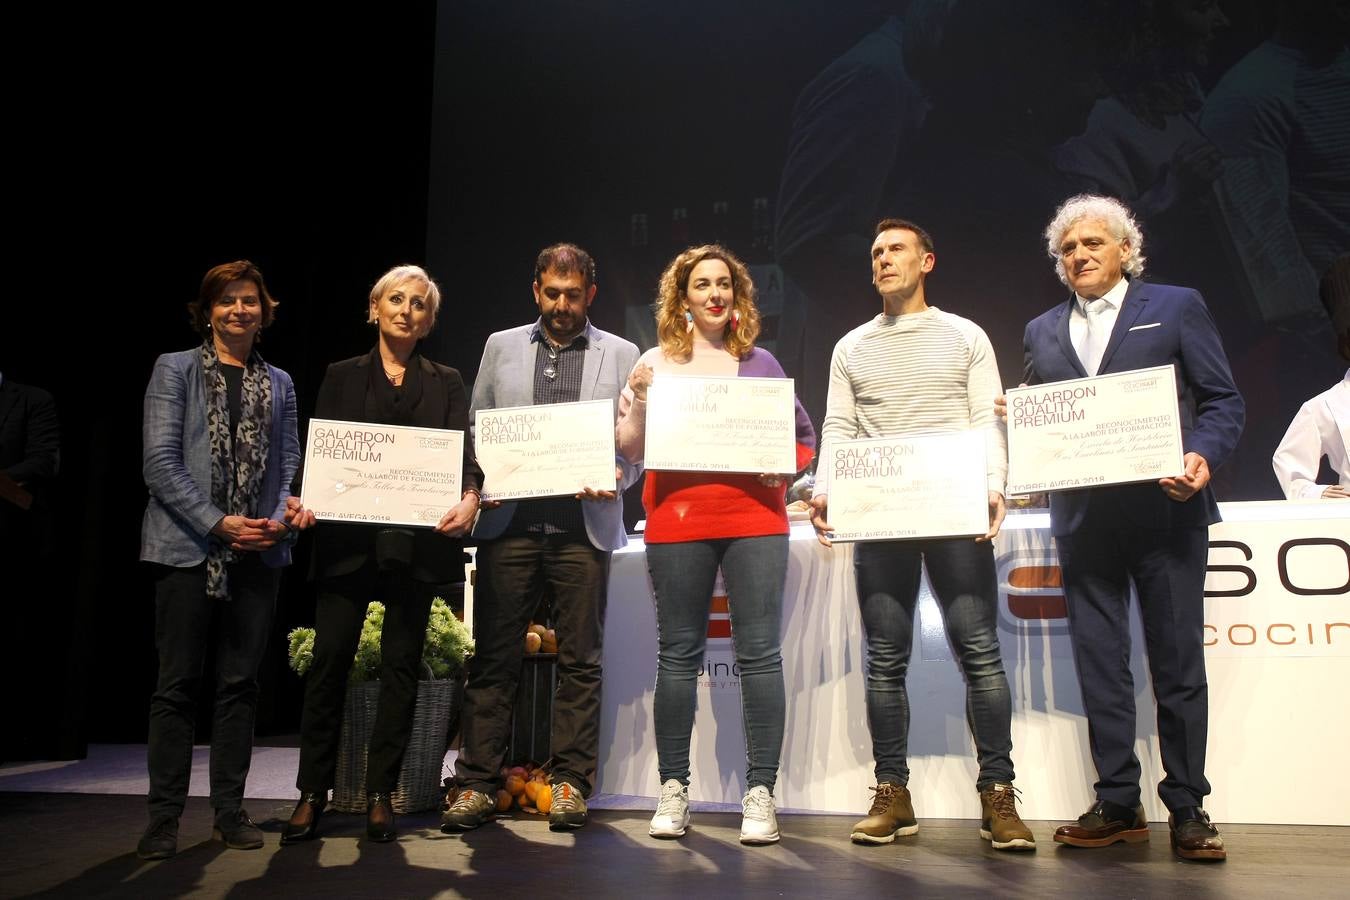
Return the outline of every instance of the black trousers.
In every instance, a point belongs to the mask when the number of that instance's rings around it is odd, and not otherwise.
[[[301,749],[297,786],[303,792],[325,792],[334,786],[348,679],[369,602],[377,600],[386,605],[381,645],[380,691],[376,718],[369,746],[365,787],[368,792],[392,792],[395,788],[412,726],[425,632],[437,586],[418,582],[399,572],[380,572],[372,561],[355,573],[320,580],[316,604],[314,658],[306,679],[301,728]]]
[[[215,638],[215,704],[210,753],[210,804],[217,810],[240,806],[251,759],[258,692],[257,674],[272,625],[280,571],[266,567],[256,554],[248,554],[227,568],[231,598],[217,601],[207,597],[205,564],[181,568],[152,564],[155,571],[156,641],[159,663],[156,691],[151,697],[148,734],[149,804],[151,816],[181,816],[189,789],[197,701],[209,642]]]
[[[1135,692],[1130,665],[1129,586],[1132,580],[1138,594],[1145,642],[1156,702],[1160,755],[1166,774],[1157,791],[1169,811],[1201,804],[1211,789],[1204,772],[1207,746],[1208,696],[1203,644],[1204,584],[1208,544],[1207,528],[1187,528],[1159,531],[1122,527],[1083,530],[1056,540],[1063,576],[1074,656],[1088,722],[1090,749],[1098,774],[1096,796],[1129,808],[1139,804],[1141,767],[1134,750],[1136,730]]]
[[[585,796],[591,792],[598,762],[603,637],[610,553],[594,548],[586,538],[566,535],[529,535],[498,538],[479,546],[474,604],[475,655],[470,659],[462,723],[462,748],[455,767],[459,785],[488,793],[496,789],[505,755],[524,652],[524,633],[547,585],[552,589],[558,646],[558,682],[553,705],[551,735],[554,781],[567,780]]]

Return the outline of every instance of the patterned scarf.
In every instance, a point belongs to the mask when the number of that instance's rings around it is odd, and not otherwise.
[[[251,351],[244,368],[239,419],[231,440],[227,386],[212,338],[208,336],[201,347],[201,359],[207,396],[207,422],[211,453],[211,497],[214,504],[228,515],[257,516],[258,497],[268,454],[272,413],[271,380],[268,369],[257,350]],[[229,599],[226,564],[234,562],[240,555],[218,541],[211,541],[207,556],[207,595],[215,599]]]

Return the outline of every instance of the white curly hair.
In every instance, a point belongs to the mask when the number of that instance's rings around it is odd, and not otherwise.
[[[1124,273],[1133,278],[1142,276],[1146,259],[1143,253],[1143,233],[1138,223],[1128,208],[1117,199],[1098,195],[1082,194],[1070,198],[1059,207],[1044,232],[1048,254],[1055,262],[1055,272],[1063,284],[1070,285],[1063,270],[1060,248],[1064,234],[1074,225],[1083,220],[1094,220],[1103,222],[1113,237],[1120,241],[1129,243],[1132,253],[1121,263]]]

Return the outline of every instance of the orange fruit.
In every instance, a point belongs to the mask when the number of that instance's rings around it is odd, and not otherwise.
[[[536,806],[540,814],[547,814],[551,809],[552,800],[551,789],[547,784],[541,784],[541,788],[538,792],[536,798]]]
[[[541,640],[548,630],[541,624],[531,623],[528,628],[528,632],[539,635]]]
[[[505,785],[505,789],[511,796],[519,796],[524,793],[526,786],[525,780],[520,776],[513,774],[507,778]]]
[[[499,812],[507,812],[511,807],[513,799],[512,795],[507,790],[498,790],[496,796],[496,810]]]
[[[541,783],[537,780],[530,780],[525,783],[524,790],[524,794],[527,799],[531,801],[536,801]]]
[[[534,654],[539,652],[542,644],[542,640],[539,634],[532,631],[525,634],[525,650],[526,654]]]

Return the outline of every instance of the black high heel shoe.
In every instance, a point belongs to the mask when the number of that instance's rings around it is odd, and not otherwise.
[[[291,820],[287,822],[280,839],[280,844],[283,846],[313,840],[317,835],[317,828],[327,803],[327,791],[319,793],[303,793],[292,815]],[[292,822],[306,805],[310,812],[309,821],[301,826]]]
[[[377,842],[389,842],[395,840],[396,836],[394,812],[390,793],[384,792],[373,792],[368,794],[367,835],[370,840]]]

